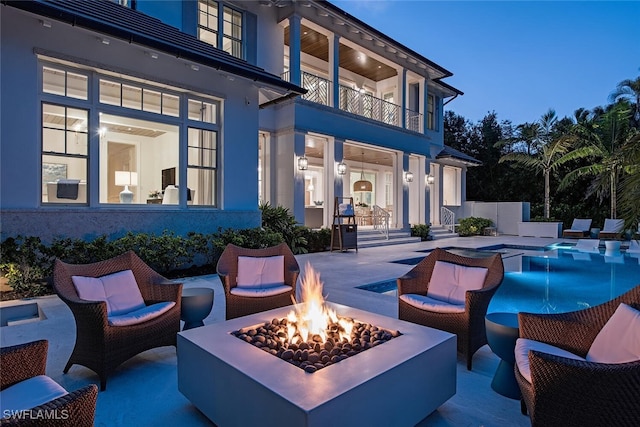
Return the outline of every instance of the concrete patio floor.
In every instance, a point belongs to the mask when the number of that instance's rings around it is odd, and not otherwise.
[[[209,426],[214,425],[190,403],[177,389],[177,360],[175,347],[163,347],[144,352],[121,365],[108,379],[107,390],[99,393],[95,424],[99,426]],[[395,296],[385,295],[355,288],[358,286],[397,278],[411,269],[411,265],[394,263],[390,261],[426,255],[418,251],[438,247],[462,247],[473,248],[498,244],[509,244],[543,246],[558,242],[562,239],[500,237],[453,238],[427,242],[361,249],[357,252],[326,252],[296,256],[303,273],[307,265],[311,265],[319,274],[324,284],[324,293],[330,301],[397,318],[397,300]],[[457,394],[418,425],[423,426],[530,426],[528,417],[521,415],[519,401],[506,398],[493,391],[489,384],[500,360],[485,346],[474,355],[472,371],[467,371],[465,361],[458,355]],[[68,374],[61,373],[74,345],[75,335],[74,320],[68,307],[55,296],[35,298],[47,319],[36,322],[0,328],[0,346],[7,346],[40,339],[49,339],[47,374],[69,391],[90,383],[98,383],[97,375],[82,366],[74,365]],[[222,286],[216,274],[182,279],[185,287],[210,287],[214,289],[214,308],[204,324],[223,321],[225,309]],[[2,302],[2,306],[16,302]]]

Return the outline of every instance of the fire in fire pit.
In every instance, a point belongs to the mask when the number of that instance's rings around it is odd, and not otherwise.
[[[388,341],[400,335],[400,331],[389,331],[375,326],[339,316],[332,310],[325,306],[322,291],[322,284],[317,273],[308,264],[305,276],[301,282],[301,299],[303,304],[294,305],[294,309],[283,319],[274,319],[270,322],[240,329],[232,332],[233,335],[255,346],[303,369],[307,372],[311,373]]]

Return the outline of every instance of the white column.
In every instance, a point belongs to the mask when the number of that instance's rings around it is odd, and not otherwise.
[[[428,122],[428,82],[426,77],[422,82],[423,86],[423,94],[421,102],[421,110],[423,113],[423,133],[426,134],[428,127],[427,128]]]
[[[329,64],[329,78],[331,82],[329,105],[335,108],[339,108],[339,69],[340,63],[339,54],[340,36],[332,33],[328,38],[329,54],[328,52]]]
[[[399,94],[401,101],[401,113],[400,111],[401,122],[400,124],[402,128],[406,128],[406,106],[407,102],[406,95],[406,87],[407,81],[406,77],[407,71],[404,67],[399,74],[399,87],[400,89]]]
[[[342,196],[344,185],[343,180],[349,175],[339,175],[337,171],[337,165],[343,161],[343,149],[344,141],[340,139],[335,139],[327,143],[325,172],[327,193],[327,199],[324,204],[324,225],[328,227],[332,224],[333,218],[335,196]]]
[[[409,205],[410,191],[408,183],[405,181],[404,172],[409,170],[409,153],[403,153],[402,158],[399,177],[402,185],[402,217],[402,221],[397,225],[401,228],[407,230],[409,229]]]
[[[294,15],[289,18],[289,68],[290,82],[297,85],[301,86],[301,17]]]
[[[298,158],[305,155],[305,134],[298,132],[294,132],[294,150],[295,154],[294,159],[296,173],[294,185],[294,196],[292,212],[294,215],[298,223],[304,224],[305,202],[305,175],[306,171],[302,171],[298,169]]]

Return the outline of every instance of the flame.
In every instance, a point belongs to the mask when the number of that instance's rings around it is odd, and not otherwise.
[[[320,275],[308,263],[305,269],[305,274],[301,281],[300,294],[302,304],[295,305],[295,311],[290,312],[287,317],[287,331],[288,341],[291,343],[297,342],[297,339],[304,342],[308,342],[318,336],[321,342],[327,341],[327,330],[331,324],[338,324],[340,327],[338,331],[341,339],[349,339],[353,325],[352,321],[338,317],[335,311],[325,306],[325,298],[322,293],[323,289],[323,284],[320,279]]]

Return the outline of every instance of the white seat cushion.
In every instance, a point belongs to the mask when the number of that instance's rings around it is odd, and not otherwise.
[[[246,288],[259,288],[284,283],[284,255],[265,257],[252,257],[238,256],[238,274],[236,282],[237,287]]]
[[[15,411],[28,410],[68,394],[66,390],[53,380],[45,375],[39,375],[13,385],[1,391],[0,392],[0,414],[5,415],[5,411]]]
[[[521,338],[517,338],[514,354],[515,352],[515,362],[521,375],[531,384],[531,375],[529,357],[529,351],[534,350],[545,353],[559,356],[571,359],[580,360],[584,361],[585,359],[570,352],[559,348],[552,345],[532,340]]]
[[[260,288],[254,287],[249,288],[243,287],[235,287],[230,290],[230,293],[234,295],[246,297],[264,297],[277,295],[288,292],[291,292],[292,288],[291,286],[280,284],[281,285],[265,286]]]
[[[473,290],[477,290],[482,288],[488,272],[487,268],[479,267],[469,267],[441,261],[436,261],[429,284],[427,292],[428,297],[453,304],[465,304],[466,291]]]
[[[640,360],[640,312],[626,304],[620,304],[614,313],[597,335],[586,356],[586,360],[601,363],[623,363]]]
[[[148,306],[144,306],[140,308],[125,314],[110,316],[108,317],[108,321],[111,326],[125,326],[137,324],[154,319],[155,318],[166,312],[175,306],[175,302],[160,302]]]
[[[410,305],[419,309],[429,311],[443,313],[464,313],[465,309],[465,304],[453,304],[426,296],[415,294],[402,294],[400,299]]]
[[[577,218],[573,220],[570,230],[566,230],[569,231],[579,231],[577,232],[584,231],[589,231],[592,221],[592,219],[579,219]]]
[[[618,233],[622,231],[624,224],[624,219],[614,219],[606,218],[604,224],[603,228],[600,232],[614,233]]]
[[[118,316],[144,307],[145,304],[134,276],[131,270],[125,270],[96,278],[92,277],[76,276],[72,276],[72,280],[80,298],[85,300],[94,301],[105,301],[107,304],[107,312],[108,316]]]

